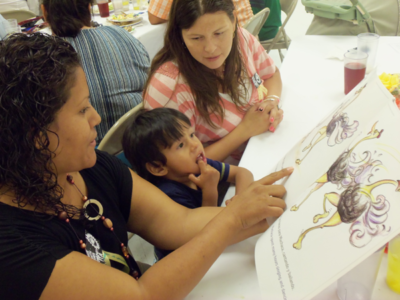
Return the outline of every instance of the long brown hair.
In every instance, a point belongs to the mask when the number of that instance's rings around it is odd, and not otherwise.
[[[148,79],[144,88],[143,99],[145,98],[151,79],[154,74],[162,64],[171,61],[176,62],[180,72],[186,80],[194,96],[196,107],[201,115],[210,126],[215,127],[209,115],[214,113],[219,117],[222,123],[224,116],[224,110],[222,101],[220,99],[218,87],[221,86],[224,92],[229,94],[238,110],[241,111],[246,102],[242,100],[243,96],[247,91],[242,78],[243,73],[245,69],[239,47],[239,32],[237,22],[235,25],[235,32],[231,50],[225,62],[225,68],[224,79],[217,76],[214,70],[208,68],[194,59],[186,47],[182,35],[182,30],[191,28],[197,19],[203,15],[208,13],[225,12],[233,22],[235,18],[234,13],[235,8],[232,0],[174,0],[171,9],[166,34],[164,40],[164,47],[157,53],[152,62]],[[243,86],[242,92],[238,87]]]

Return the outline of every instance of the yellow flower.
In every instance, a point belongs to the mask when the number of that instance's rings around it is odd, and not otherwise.
[[[400,82],[399,75],[397,74],[392,74],[382,73],[379,77],[380,80],[391,93],[396,89],[399,87],[399,80]]]

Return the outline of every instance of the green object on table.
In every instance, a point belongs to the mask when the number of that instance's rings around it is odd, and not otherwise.
[[[341,3],[334,3],[333,1],[325,0],[302,0],[302,4],[305,6],[306,12],[311,13],[317,16],[330,19],[338,19],[347,21],[351,22],[356,25],[365,22],[368,28],[370,33],[375,33],[375,28],[374,23],[371,17],[367,11],[361,3],[357,0],[349,0],[349,4],[353,5],[348,5]]]
[[[254,15],[255,15],[262,10],[267,7],[271,10],[267,19],[259,33],[258,37],[259,37],[260,41],[264,41],[275,38],[280,26],[282,26],[281,17],[281,6],[279,0],[250,0],[251,7]]]

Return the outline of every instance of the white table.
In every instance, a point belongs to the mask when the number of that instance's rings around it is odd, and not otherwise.
[[[147,51],[149,55],[151,61],[157,53],[163,46],[164,42],[164,36],[166,29],[166,23],[163,24],[153,25],[149,22],[147,10],[143,11],[144,10],[134,11],[132,8],[132,4],[130,4],[130,12],[138,13],[142,12],[143,21],[141,22],[141,26],[133,27],[135,28],[131,34],[136,38],[143,44]],[[107,18],[101,18],[100,15],[96,15],[93,20],[101,24],[106,25],[114,25],[107,21]],[[113,13],[111,11],[110,15]]]
[[[281,68],[283,87],[282,99],[281,103],[285,118],[274,133],[265,133],[250,139],[239,165],[253,172],[255,179],[259,179],[273,171],[277,162],[306,134],[344,98],[344,68],[343,61],[332,59],[326,59],[329,52],[336,47],[342,48],[343,52],[348,49],[356,47],[356,37],[350,36],[305,36],[293,40]],[[192,292],[185,298],[190,300],[205,299],[238,299],[261,300],[262,296],[258,284],[254,258],[254,250],[257,236],[227,248]],[[378,74],[385,72],[400,72],[400,37],[381,37],[377,56]],[[393,292],[386,286],[385,279],[387,264],[387,258],[385,254],[381,264],[373,295],[371,300],[400,300],[400,295]],[[337,300],[336,291],[336,283],[334,283],[312,300]],[[225,199],[229,199],[234,193],[231,187]]]

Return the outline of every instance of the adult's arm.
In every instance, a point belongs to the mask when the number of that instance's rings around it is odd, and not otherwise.
[[[284,170],[273,174],[254,184],[240,195],[236,196],[234,201],[226,208],[209,208],[189,209],[182,207],[175,203],[153,186],[132,173],[133,186],[132,207],[128,225],[129,229],[150,240],[157,240],[158,245],[184,245],[153,266],[137,281],[128,275],[120,271],[99,263],[78,252],[73,252],[58,261],[46,286],[41,296],[40,300],[55,299],[158,299],[182,299],[189,293],[205,274],[209,268],[226,247],[230,244],[266,230],[268,226],[264,218],[270,216],[279,216],[283,213],[284,201],[280,199],[285,192],[284,187],[276,185],[266,186],[262,184],[270,184],[282,177],[290,174],[292,170]]]
[[[267,108],[262,111],[257,110],[261,104],[256,103],[246,113],[242,121],[229,133],[224,137],[205,148],[206,157],[219,161],[223,161],[235,150],[250,138],[267,131],[270,125],[270,118],[269,111],[273,108],[272,104],[267,103]]]
[[[165,23],[168,21],[165,19],[160,18],[156,16],[149,12],[148,13],[149,22],[153,25],[155,25]]]

